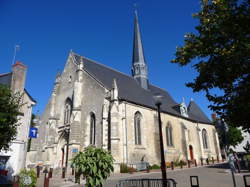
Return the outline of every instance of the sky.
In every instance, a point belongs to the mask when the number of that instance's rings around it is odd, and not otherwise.
[[[197,103],[209,118],[212,112],[207,108],[209,104],[203,92],[193,93],[191,88],[186,88],[185,83],[190,82],[196,77],[197,73],[191,66],[181,67],[176,64],[169,63],[174,57],[176,47],[183,44],[184,35],[189,32],[195,32],[195,27],[198,23],[197,20],[193,19],[192,14],[200,10],[200,0],[176,0],[172,1],[160,0],[71,0],[0,0],[0,73],[10,72],[14,54],[14,46],[19,44],[20,48],[16,55],[16,60],[22,61],[28,67],[26,83],[26,88],[33,98],[37,101],[37,105],[33,108],[34,113],[42,113],[46,105],[51,94],[56,73],[63,70],[67,58],[71,49],[81,55],[99,62],[124,73],[131,75],[131,68],[133,37],[134,3],[137,7],[145,57],[148,65],[149,77],[150,83],[158,86],[168,91],[175,101],[181,103],[184,97],[187,106],[191,98]]]

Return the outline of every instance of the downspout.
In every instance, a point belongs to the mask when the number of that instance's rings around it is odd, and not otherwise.
[[[110,99],[110,102],[108,112],[108,151],[111,152],[111,106],[112,102]]]
[[[125,103],[125,132],[126,146],[126,162],[128,165],[128,146],[127,133],[127,114],[126,105],[126,101]]]

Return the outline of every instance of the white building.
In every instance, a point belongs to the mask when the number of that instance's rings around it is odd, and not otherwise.
[[[240,129],[242,133],[243,138],[244,137],[243,141],[235,147],[233,149],[234,151],[239,152],[246,152],[244,148],[242,147],[245,147],[247,143],[247,140],[250,144],[250,134],[247,132],[242,131],[241,127]]]
[[[32,108],[36,103],[36,102],[29,94],[25,88],[25,84],[27,67],[20,62],[16,62],[12,67],[12,72],[0,74],[0,84],[8,85],[13,92],[19,92],[23,94],[23,98],[22,103],[25,104],[21,107],[20,111],[23,115],[19,116],[19,120],[20,126],[18,126],[16,139],[12,142],[9,151],[1,151],[0,156],[10,156],[6,166],[6,168],[8,171],[8,176],[10,177],[15,175],[19,173],[20,169],[24,168],[26,159],[28,139],[30,123],[31,122]]]

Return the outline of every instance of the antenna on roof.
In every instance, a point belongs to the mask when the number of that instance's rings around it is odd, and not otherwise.
[[[15,62],[17,50],[18,52],[20,49],[20,45],[15,45],[14,49],[14,53],[12,62],[12,66]]]

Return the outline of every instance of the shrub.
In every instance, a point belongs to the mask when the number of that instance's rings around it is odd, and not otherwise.
[[[85,152],[80,152],[72,159],[72,163],[74,166],[76,170],[78,177],[82,174],[86,177],[86,187],[101,186],[113,170],[113,162],[114,160],[111,154],[107,151],[103,149],[94,147],[95,146],[89,146],[83,151]],[[79,182],[79,178],[77,179]]]
[[[36,173],[33,169],[30,170],[22,169],[19,174],[19,186],[22,187],[35,187],[36,185],[37,180]]]
[[[151,166],[149,166],[149,169],[152,169],[150,170],[155,169],[160,169],[160,166],[155,164]]]
[[[249,163],[250,161],[250,154],[246,155],[245,154],[246,161],[247,159]]]
[[[128,173],[129,172],[128,167],[125,163],[121,163],[120,166],[120,173]]]

